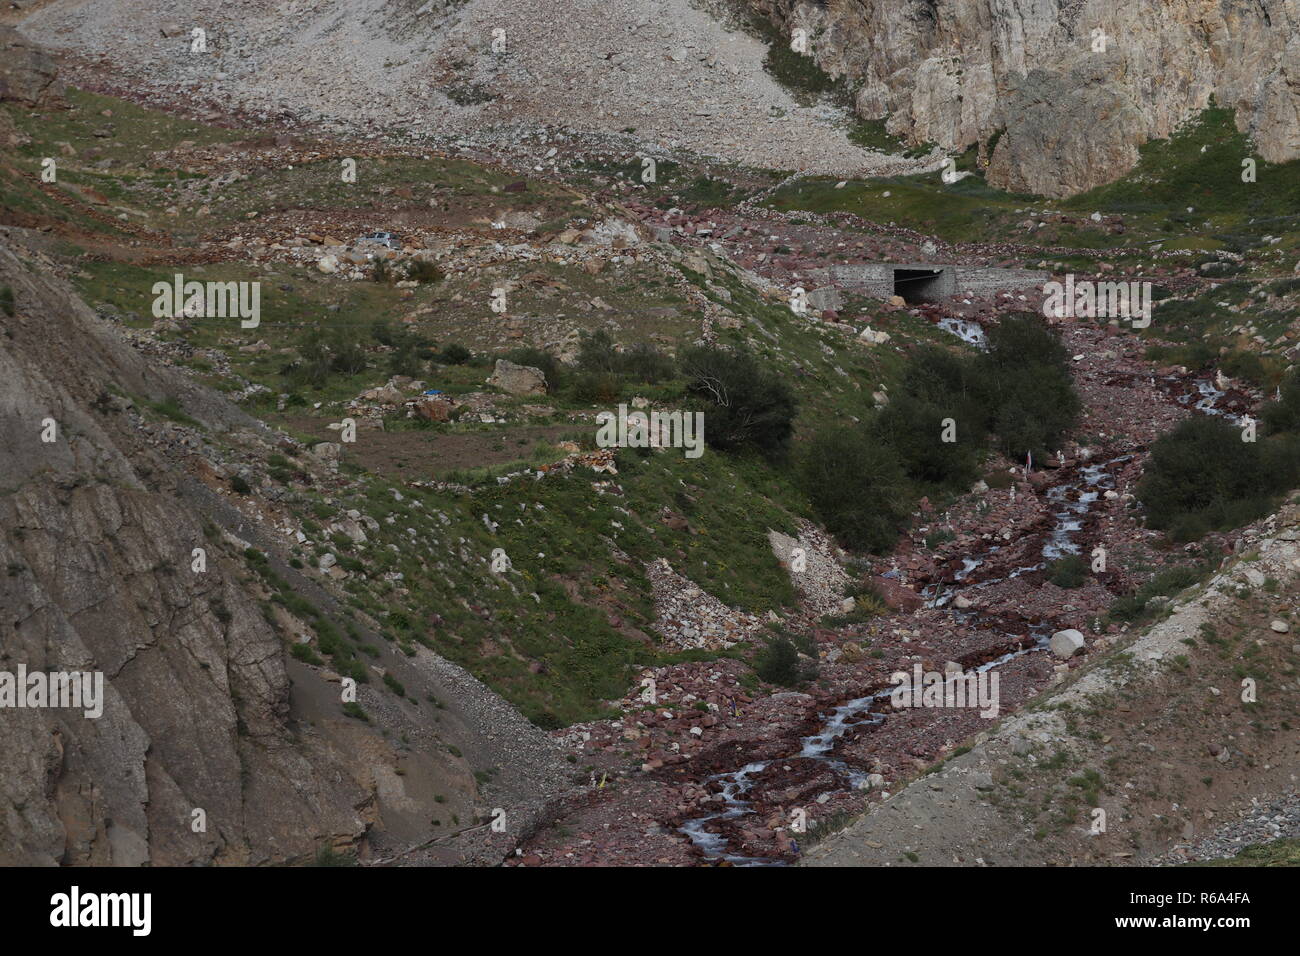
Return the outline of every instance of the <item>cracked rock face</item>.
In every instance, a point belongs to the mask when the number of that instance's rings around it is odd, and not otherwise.
[[[367,798],[329,754],[292,740],[287,722],[290,690],[280,641],[220,546],[206,541],[200,520],[168,493],[170,463],[143,444],[122,411],[93,411],[97,397],[110,391],[152,395],[167,378],[93,322],[93,316],[65,290],[0,246],[0,272],[21,303],[18,316],[5,319],[6,345],[0,353],[0,442],[16,452],[0,458],[0,608],[0,670],[103,672],[103,715],[93,720],[74,708],[6,709],[0,715],[0,748],[13,762],[0,780],[0,858],[6,864],[172,864],[277,860],[312,852],[315,837],[360,834],[366,823],[357,809]],[[208,547],[208,572],[193,574],[189,558],[196,545]],[[41,443],[41,422],[56,419],[59,440]],[[210,419],[213,427],[237,425],[238,412],[228,408],[226,420]],[[206,833],[191,827],[196,808],[206,815]]]
[[[31,107],[49,107],[63,100],[64,89],[52,60],[43,50],[22,38],[12,26],[0,24],[0,51],[4,51],[0,63],[0,101],[13,101]]]
[[[1137,160],[1137,147],[1148,139],[1164,137],[1211,102],[1232,108],[1263,159],[1279,163],[1300,158],[1300,41],[1296,40],[1298,7],[1290,0],[1240,4],[1155,0],[1101,0],[1085,4],[1067,0],[750,0],[750,5],[784,27],[809,29],[817,62],[831,74],[849,76],[861,84],[855,107],[864,118],[885,118],[890,131],[917,143],[932,142],[947,150],[961,150],[1001,132],[987,172],[993,185],[1059,197],[1081,192],[1121,177]],[[1100,47],[1095,30],[1105,31],[1104,52]]]

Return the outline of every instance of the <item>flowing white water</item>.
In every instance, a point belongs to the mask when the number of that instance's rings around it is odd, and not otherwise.
[[[936,584],[927,589],[929,607],[944,607],[961,590],[982,588],[1047,567],[1047,563],[1067,554],[1078,554],[1080,549],[1071,536],[1081,529],[1088,513],[1106,490],[1114,490],[1115,482],[1112,467],[1133,459],[1131,454],[1081,468],[1076,480],[1051,487],[1044,497],[1056,507],[1053,528],[1042,548],[1043,563],[1015,569],[1003,577],[951,588]],[[724,810],[687,821],[680,828],[708,859],[721,859],[737,865],[783,865],[780,860],[729,853],[730,840],[705,828],[712,821],[733,819],[754,813],[752,802],[744,798],[756,784],[753,778],[778,760],[749,763],[737,771],[708,777],[706,782],[724,780],[722,794]],[[872,705],[891,694],[894,687],[848,701],[834,708],[818,733],[802,738],[800,751],[791,757],[824,761],[845,778],[845,790],[857,787],[866,775],[842,762],[828,756],[838,739],[853,726],[880,724],[887,718],[885,714],[868,715]],[[1035,640],[1033,644],[1002,655],[974,669],[978,672],[987,671],[1025,654],[1046,648],[1051,626],[1041,625],[1029,629]],[[1206,414],[1223,414],[1215,405],[1225,395],[1206,380],[1197,384],[1202,397],[1194,407]],[[963,582],[1002,546],[992,545],[979,557],[964,557],[962,569],[954,574],[954,585]],[[964,620],[976,613],[953,610],[954,615]],[[1184,396],[1180,401],[1186,405],[1191,396]],[[1238,420],[1237,416],[1227,415],[1228,420]]]
[[[987,347],[986,335],[982,327],[974,322],[953,317],[946,317],[941,319],[936,323],[937,327],[982,350]]]

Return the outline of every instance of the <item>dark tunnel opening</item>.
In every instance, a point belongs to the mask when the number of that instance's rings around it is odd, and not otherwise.
[[[942,298],[944,269],[893,269],[893,292],[910,304],[915,304],[935,301]]]

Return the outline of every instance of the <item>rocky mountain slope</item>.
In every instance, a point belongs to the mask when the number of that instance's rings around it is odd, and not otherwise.
[[[895,172],[924,168],[918,160],[886,156],[850,143],[837,110],[800,105],[762,68],[767,46],[753,36],[732,30],[686,0],[623,2],[570,0],[559,16],[553,0],[474,0],[470,2],[351,0],[341,4],[309,0],[286,6],[254,0],[194,3],[58,0],[25,19],[22,30],[43,42],[81,58],[108,57],[137,84],[190,89],[191,101],[242,110],[267,120],[353,131],[382,130],[402,136],[448,136],[515,148],[544,163],[547,144],[532,137],[537,129],[563,131],[580,139],[607,138],[696,151],[733,161],[814,172]],[[205,29],[207,53],[191,53],[193,28]]]
[[[388,650],[375,663],[409,687],[409,700],[385,700],[367,684],[358,693],[372,720],[358,723],[340,710],[339,675],[302,666],[288,656],[283,612],[271,609],[263,579],[250,571],[249,555],[270,552],[271,565],[329,617],[346,625],[329,597],[282,562],[267,529],[236,511],[212,485],[224,443],[273,448],[275,437],[224,399],[137,351],[101,323],[67,286],[33,234],[8,229],[0,238],[0,283],[13,291],[14,313],[1,318],[0,379],[0,562],[7,570],[0,578],[0,665],[7,671],[101,671],[105,681],[103,715],[95,719],[67,709],[6,709],[0,739],[9,760],[1,779],[0,858],[5,864],[125,864],[254,863],[310,859],[323,848],[360,846],[380,857],[472,825],[484,809],[474,771],[501,767],[492,798],[522,826],[556,781],[556,755],[545,739],[473,678],[424,650],[408,661]],[[449,840],[449,858],[479,855],[490,843],[479,830],[467,844]],[[149,420],[148,409],[162,401],[181,422]],[[205,552],[206,569],[194,571],[195,548]],[[445,710],[418,705],[427,698],[444,701]],[[48,420],[55,422],[52,442],[41,440]],[[428,825],[441,814],[448,817],[443,831]]]
[[[28,35],[89,60],[106,56],[138,84],[186,87],[191,101],[244,110],[272,121],[455,137],[516,147],[544,162],[547,143],[529,139],[538,127],[660,149],[685,149],[738,162],[814,173],[876,175],[935,168],[944,157],[977,145],[987,154],[989,183],[1016,192],[1065,197],[1113,181],[1133,167],[1143,142],[1168,135],[1212,102],[1234,109],[1260,158],[1277,163],[1300,157],[1300,23],[1290,0],[1232,3],[1109,0],[1084,4],[1062,0],[1031,4],[1001,0],[742,0],[619,2],[570,0],[559,17],[551,0],[297,2],[287,7],[253,0],[188,3],[56,0],[25,19]],[[767,39],[780,47],[805,30],[809,57],[830,76],[845,79],[855,113],[913,144],[938,148],[924,161],[874,152],[849,141],[847,114],[830,100],[797,102],[766,70],[767,43],[738,10],[777,28]],[[194,28],[205,30],[204,52],[193,52]]]
[[[887,118],[888,129],[915,142],[932,142],[952,152],[996,139],[989,159],[988,182],[1015,192],[1068,196],[1114,180],[1133,167],[1144,141],[1165,137],[1213,100],[1236,110],[1240,129],[1248,131],[1258,155],[1273,163],[1300,158],[1300,23],[1295,5],[1287,0],[1263,0],[1259,3],[1146,0],[1020,2],[1016,0],[746,0],[788,30],[808,30],[815,58],[825,70],[857,82],[855,109],[864,118]]]
[[[787,864],[811,856],[815,841],[865,813],[872,827],[971,775],[970,821],[997,819],[1017,862],[1146,861],[1233,838],[1200,822],[1275,803],[1295,764],[1293,512],[1262,519],[1291,486],[1237,490],[1262,460],[1300,470],[1300,410],[1232,459],[1242,447],[1230,422],[1300,406],[1300,165],[1260,163],[1257,183],[1240,180],[1240,159],[1250,148],[1231,111],[1217,108],[1141,151],[1133,175],[1060,203],[992,187],[970,149],[959,159],[964,176],[848,177],[835,150],[845,117],[770,84],[761,44],[743,33],[754,86],[719,80],[708,91],[779,90],[773,126],[738,113],[694,113],[692,37],[630,5],[606,6],[603,21],[649,42],[604,87],[619,46],[574,85],[580,115],[555,94],[590,53],[597,6],[573,5],[586,33],[542,22],[546,5],[295,4],[297,21],[260,3],[203,7],[223,70],[186,53],[187,25],[163,18],[156,38],[127,13],[160,6],[53,2],[25,24],[30,35],[60,36],[68,88],[60,90],[50,61],[33,51],[9,59],[0,107],[0,669],[80,667],[105,671],[110,698],[99,721],[64,712],[2,710],[0,746],[22,758],[0,777],[0,860],[180,863]],[[894,672],[994,666],[1003,681],[1000,713],[1027,744],[979,750],[991,720],[972,708],[895,709],[880,694]],[[1189,456],[1227,495],[1232,512],[1199,513],[1157,525],[1142,489],[1156,447],[1187,422],[1219,428]],[[705,410],[708,445],[696,458],[676,448],[607,447],[597,418],[618,407]],[[491,36],[476,14],[526,11],[519,61],[475,58],[431,80],[413,59],[425,37]],[[1150,323],[1044,311],[1045,280],[1147,284],[1155,301]],[[153,305],[156,282],[255,282],[263,305],[258,327]],[[920,802],[886,840],[869,832],[871,863],[928,862],[961,818]],[[652,104],[656,140],[691,133],[660,158],[655,179],[611,112]],[[773,439],[757,448],[735,437],[745,419],[703,394],[714,376],[738,377],[736,400]],[[136,73],[84,53],[105,29],[131,46]],[[1162,660],[1132,667],[1130,642],[1163,615]],[[1197,583],[1214,577],[1215,632],[1170,607],[1195,603]],[[1094,802],[1119,813],[1105,842],[1078,833]],[[1233,681],[1258,674],[1259,706],[1229,706]],[[357,78],[338,103],[316,94],[345,63]],[[731,157],[780,169],[713,161],[695,153],[735,135]],[[400,126],[427,123],[457,143],[409,142]],[[518,109],[486,132],[455,134],[456,122],[480,124],[492,109]],[[933,442],[954,406],[963,443]],[[437,109],[411,108],[394,128],[410,87]],[[934,158],[881,161],[892,172],[928,167]],[[249,24],[264,24],[304,84]],[[934,824],[934,843],[910,842],[912,823]],[[953,280],[937,297],[914,283]],[[1094,687],[1097,673],[1118,672],[1112,689]],[[359,681],[355,702],[342,700],[342,681]]]

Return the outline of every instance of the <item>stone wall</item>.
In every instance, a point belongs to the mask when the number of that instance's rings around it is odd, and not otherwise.
[[[899,270],[921,272],[925,270],[940,270],[935,282],[927,288],[927,295],[937,299],[959,294],[982,295],[1000,291],[1009,291],[1040,286],[1051,278],[1046,271],[989,267],[918,263],[873,263],[836,265],[824,270],[814,270],[809,273],[810,284],[816,287],[822,283],[877,298],[886,299],[895,294],[894,275]]]

